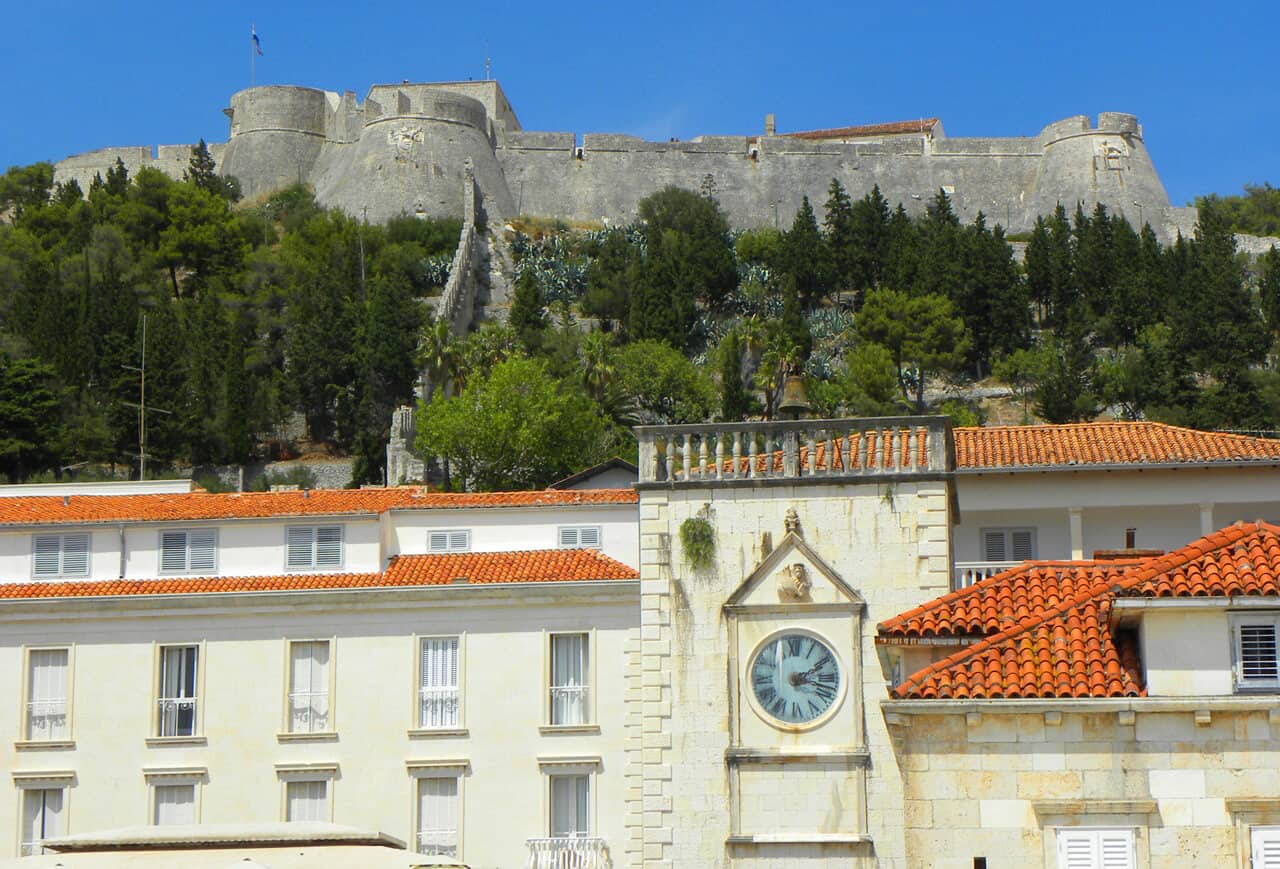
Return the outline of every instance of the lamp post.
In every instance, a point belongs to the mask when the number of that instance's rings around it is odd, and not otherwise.
[[[1131,203],[1138,207],[1139,211],[1139,231],[1145,224],[1143,216],[1143,205],[1139,202],[1137,200],[1133,200]]]

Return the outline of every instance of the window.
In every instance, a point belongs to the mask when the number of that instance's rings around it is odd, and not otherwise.
[[[563,526],[558,529],[559,548],[582,548],[599,549],[601,545],[602,531],[601,526]]]
[[[157,736],[164,737],[194,736],[198,731],[197,667],[199,650],[197,646],[170,646],[161,648],[158,685]]]
[[[424,729],[433,728],[455,728],[460,726],[459,653],[459,637],[425,637],[421,641],[421,671],[419,697],[419,727]]]
[[[983,555],[982,560],[996,562],[1032,560],[1036,558],[1036,533],[1034,528],[986,528],[981,531]]]
[[[38,535],[33,538],[33,575],[38,578],[69,577],[83,577],[89,575],[90,536],[86,533],[69,534]]]
[[[196,823],[196,786],[193,782],[182,784],[159,784],[153,786],[153,825],[191,824]]]
[[[1280,869],[1280,827],[1271,826],[1267,827],[1256,826],[1251,829],[1251,869]]]
[[[429,531],[429,552],[433,553],[454,552],[464,552],[470,550],[470,530],[461,529],[447,530]]]
[[[585,633],[552,634],[550,646],[549,722],[553,725],[582,725],[590,722],[589,687],[589,635]]]
[[[1237,689],[1280,688],[1280,659],[1277,642],[1277,627],[1280,622],[1280,614],[1272,613],[1238,614],[1232,617]]]
[[[287,548],[286,563],[288,568],[340,567],[343,561],[343,541],[342,526],[290,527],[287,532]]]
[[[417,850],[420,854],[458,857],[459,779],[455,776],[430,776],[418,778],[417,843]]]
[[[22,788],[22,816],[20,834],[20,856],[36,855],[46,853],[40,843],[45,839],[60,836],[65,831],[63,826],[65,794],[62,788]]]
[[[160,532],[160,571],[166,573],[202,573],[211,574],[216,572],[216,551],[217,535],[215,529],[186,530]]]
[[[555,774],[549,776],[549,816],[550,820],[549,835],[554,838],[571,837],[585,837],[590,835],[590,774]]]
[[[1114,828],[1097,829],[1079,828],[1064,828],[1058,830],[1059,869],[1135,869],[1136,863],[1133,830]]]
[[[290,822],[329,821],[328,792],[329,781],[325,779],[318,780],[290,780],[285,783],[285,820]]]
[[[290,642],[289,720],[288,727],[290,733],[307,733],[326,732],[331,729],[329,696],[330,678],[330,646],[328,641]]]
[[[68,739],[68,669],[69,649],[33,649],[28,652],[28,676],[25,739],[32,741],[55,741]]]

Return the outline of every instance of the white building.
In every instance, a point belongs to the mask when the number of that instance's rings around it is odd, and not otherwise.
[[[177,492],[0,497],[0,696],[11,697],[0,731],[11,787],[0,790],[0,852],[37,851],[43,838],[141,825],[326,821],[384,833],[424,852],[449,852],[476,867],[645,866],[912,866],[938,863],[942,849],[983,845],[963,859],[1000,865],[999,835],[1023,836],[1022,865],[1057,865],[1054,831],[1069,824],[994,823],[1054,809],[1029,779],[993,779],[986,823],[961,817],[969,784],[926,798],[932,769],[992,762],[956,741],[956,721],[1003,735],[1009,704],[987,713],[984,699],[905,696],[902,687],[955,652],[995,638],[1022,613],[982,584],[963,599],[1001,603],[987,627],[926,642],[890,642],[876,627],[1014,559],[1075,557],[1115,548],[1131,567],[1150,549],[1177,550],[1206,525],[1280,515],[1280,443],[1140,423],[952,431],[942,418],[917,418],[643,428],[637,487],[443,496],[413,488],[222,495]],[[1176,684],[1177,703],[1255,735],[1274,697],[1214,699],[1229,682],[1196,669],[1223,656],[1176,636],[1209,636],[1226,610],[1189,620],[1185,604],[1142,619],[1139,661],[1179,660],[1170,680],[1145,670],[1134,698],[1074,697],[1074,704],[1154,701],[1147,710],[1164,714],[1160,693]],[[1062,745],[1087,742],[1099,769],[1115,770],[1141,754],[1126,734],[1085,725]],[[1160,823],[1208,834],[1214,854],[1226,853],[1221,825],[1178,822],[1170,813]],[[1280,800],[1280,789],[1250,778],[1237,799]],[[1000,762],[1025,763],[1016,738],[999,750]],[[1112,809],[1135,796],[1098,785]],[[1258,763],[1271,764],[1269,732],[1258,736]],[[1054,696],[1026,714],[1067,713]],[[1150,837],[1145,854],[1168,856],[1167,843]],[[1047,790],[1072,788],[1070,777],[1045,778]],[[1057,745],[1041,763],[1071,765]],[[1220,755],[1203,769],[1237,770]],[[1158,769],[1177,770],[1171,748]]]

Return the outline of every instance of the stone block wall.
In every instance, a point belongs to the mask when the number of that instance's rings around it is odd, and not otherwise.
[[[986,857],[989,869],[1056,865],[1057,829],[1064,827],[1132,827],[1139,866],[1161,869],[1192,867],[1249,867],[1248,834],[1250,825],[1280,823],[1280,700],[1255,700],[1209,709],[1159,707],[1158,702],[1137,699],[1130,703],[1096,702],[1097,711],[1087,711],[1090,701],[1070,701],[1057,708],[1048,700],[1040,711],[1021,713],[968,712],[912,714],[891,727],[903,779],[907,865],[946,869],[972,869],[974,857]]]

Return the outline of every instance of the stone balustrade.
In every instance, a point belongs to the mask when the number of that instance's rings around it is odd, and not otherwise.
[[[640,451],[639,485],[692,486],[744,482],[918,477],[948,474],[954,469],[954,446],[948,417],[889,417],[856,419],[775,421],[666,426],[644,426],[636,429]]]

